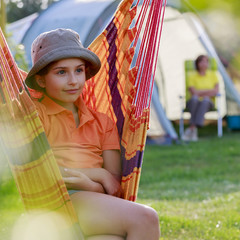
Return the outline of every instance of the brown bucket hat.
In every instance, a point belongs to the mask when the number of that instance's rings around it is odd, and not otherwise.
[[[80,58],[87,62],[88,68],[86,72],[86,79],[93,77],[99,70],[101,66],[101,62],[97,55],[88,49],[83,47],[82,43],[81,43],[79,34],[71,29],[66,29],[61,28],[54,30],[40,34],[34,41],[32,44],[31,51],[32,62],[33,66],[29,72],[26,78],[25,82],[27,86],[33,89],[36,89],[36,85],[34,75],[38,73],[42,69],[52,62],[62,59],[75,57]]]

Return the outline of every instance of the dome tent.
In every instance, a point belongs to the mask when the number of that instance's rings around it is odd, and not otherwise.
[[[58,28],[70,28],[74,30],[80,34],[81,40],[85,47],[89,45],[92,41],[104,28],[108,23],[120,2],[120,0],[87,0],[62,0],[53,4],[48,8],[40,13],[39,15],[31,25],[26,32],[21,42],[25,46],[27,57],[31,64],[31,55],[30,51],[31,45],[33,41],[40,33]]]
[[[171,120],[178,120],[181,113],[180,101],[179,96],[185,96],[185,82],[184,61],[194,59],[201,54],[205,54],[216,59],[218,67],[220,79],[220,91],[221,95],[220,102],[220,112],[222,117],[227,116],[227,120],[231,118],[231,115],[240,115],[240,95],[233,83],[218,55],[214,46],[205,29],[205,28],[200,19],[197,15],[191,12],[180,12],[176,7],[167,7],[164,19],[164,26],[161,41],[158,68],[155,79],[159,90],[159,98],[168,118]],[[209,112],[204,116],[208,119],[217,119],[217,113]],[[190,118],[190,113],[185,113],[184,118]],[[231,130],[231,126],[228,123],[228,126]]]
[[[197,16],[189,12],[181,13],[178,9],[180,6],[180,1],[171,1],[169,0],[167,4],[164,21],[157,67],[155,86],[152,101],[152,115],[150,119],[150,129],[148,135],[160,135],[171,141],[179,139],[173,127],[170,120],[174,120],[179,119],[181,109],[180,104],[179,95],[183,95],[185,91],[184,60],[189,59],[194,59],[200,54],[206,54],[216,58],[223,81],[221,81],[222,103],[222,107],[221,112],[224,117],[226,110],[225,95],[233,99],[240,104],[240,98],[230,79],[222,65],[212,44]],[[40,33],[61,27],[67,28],[71,28],[79,33],[84,46],[88,46],[91,42],[105,27],[110,20],[121,0],[62,0],[55,3],[42,12],[38,16],[28,29],[24,35],[21,42],[25,47],[29,63],[31,62],[30,57],[30,48],[32,42]],[[215,118],[215,116],[210,114],[210,118]]]

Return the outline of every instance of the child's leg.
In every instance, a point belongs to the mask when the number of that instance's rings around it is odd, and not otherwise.
[[[82,191],[71,195],[71,198],[77,213],[82,231],[88,237],[92,236],[109,235],[118,236],[128,240],[158,240],[160,235],[158,216],[155,210],[149,207],[136,203],[114,197],[109,195],[91,192],[86,192]]]

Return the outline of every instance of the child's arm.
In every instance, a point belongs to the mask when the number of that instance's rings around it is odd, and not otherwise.
[[[122,191],[120,183],[121,183],[121,169],[120,154],[118,150],[104,150],[103,153],[104,168],[91,168],[77,169],[65,168],[65,175],[68,174],[68,179],[64,177],[65,183],[67,180],[67,187],[74,189],[80,189],[90,191],[94,191],[94,183],[101,185],[103,191],[95,191],[98,192],[104,192],[110,195],[121,197],[122,195]],[[79,173],[79,179],[77,178]],[[84,175],[87,179],[83,177]],[[88,182],[91,181],[91,184]]]
[[[107,194],[119,197],[122,197],[123,191],[122,193],[121,182],[121,175],[122,175],[120,154],[119,150],[104,150],[103,153],[103,161],[104,163],[103,168],[90,168],[80,169],[81,172],[85,174],[92,180],[101,183]]]
[[[104,151],[103,152],[103,157],[104,165],[103,167],[114,176],[119,183],[121,182],[122,172],[122,168],[121,163],[120,154],[119,150],[106,150]]]
[[[93,181],[87,176],[83,173],[77,169],[68,168],[60,167],[60,170],[62,174],[63,178],[64,181],[68,189],[80,190],[87,191],[91,191],[96,192],[105,193],[103,186],[100,183]]]
[[[114,176],[107,170],[103,168],[90,168],[80,169],[66,168],[66,167],[60,172],[62,172],[63,178],[68,189],[72,189],[79,190],[89,191],[105,193],[115,196],[120,197],[122,196],[122,192],[119,180],[117,180],[115,176]]]
[[[118,184],[113,185],[114,184],[111,182],[107,182],[104,184],[109,185],[110,189],[113,188],[114,192],[115,191],[114,195],[120,197],[124,196],[123,195],[123,192],[121,187],[122,169],[121,163],[120,152],[119,150],[104,150],[103,153],[104,169],[105,169],[114,177]],[[111,185],[109,184],[113,184]],[[105,188],[105,185],[104,186]]]
[[[109,194],[114,196],[121,197],[122,193],[121,189],[120,180],[117,180],[115,176],[107,170],[104,168],[86,168],[82,169],[74,169],[79,172],[82,173],[88,177],[93,181],[99,184],[103,187],[105,193]]]

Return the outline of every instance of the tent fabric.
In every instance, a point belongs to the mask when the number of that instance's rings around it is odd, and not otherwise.
[[[194,59],[201,54],[205,54],[216,59],[217,65],[219,71],[220,87],[220,109],[219,109],[221,116],[239,114],[240,104],[239,99],[240,95],[226,71],[216,52],[213,44],[207,34],[200,20],[195,14],[187,12],[182,13],[169,2],[165,12],[164,25],[162,33],[162,37],[155,80],[157,92],[153,93],[153,99],[159,98],[151,104],[154,114],[151,115],[150,120],[150,128],[148,132],[148,136],[155,136],[157,132],[161,135],[165,135],[169,134],[173,140],[176,136],[176,133],[172,127],[170,121],[174,121],[179,119],[181,115],[181,100],[180,96],[185,96],[185,81],[184,62],[188,59]],[[218,117],[216,112],[210,112],[205,115],[205,119],[216,120]],[[160,123],[160,119],[163,119],[167,120],[167,127]],[[184,113],[184,119],[190,119],[190,114],[188,113]],[[156,112],[155,109],[159,109],[160,110]]]
[[[201,32],[196,28],[194,24],[197,20],[194,15],[187,13],[181,13],[175,9],[167,7],[166,12],[161,44],[160,49],[161,54],[159,56],[159,67],[156,73],[156,82],[159,90],[159,97],[167,116],[171,120],[177,120],[181,115],[181,108],[180,106],[181,102],[179,97],[185,95],[185,84],[184,61],[188,59],[195,59],[199,55],[204,54],[212,56],[214,52],[208,52],[208,49],[202,43],[200,39],[204,33],[203,27],[201,27]],[[223,79],[221,77],[220,82],[220,91],[222,96],[221,111],[223,117],[226,113],[225,90]],[[207,113],[205,118],[210,118],[217,119],[212,113]],[[189,113],[184,116],[190,118]],[[207,44],[212,47],[210,43]]]
[[[31,53],[30,51],[32,42],[40,33],[58,28],[70,28],[74,30],[79,33],[82,43],[86,47],[103,31],[110,21],[119,4],[120,4],[120,0],[102,0],[98,1],[94,0],[87,1],[83,0],[62,0],[53,4],[48,8],[40,13],[39,15],[33,22],[24,35],[21,42],[25,46],[29,67],[31,66]]]
[[[221,77],[220,84],[222,96],[221,101],[221,110],[222,116],[229,113],[234,113],[233,109],[227,111],[225,96],[233,101],[240,106],[240,96],[229,77],[219,59],[212,43],[199,19],[195,14],[187,12],[181,13],[178,9],[181,5],[180,1],[171,1],[169,0],[167,4],[161,41],[155,80],[155,85],[156,91],[153,91],[153,99],[156,99],[151,105],[150,129],[148,131],[148,136],[156,135],[157,131],[159,135],[168,136],[174,140],[178,137],[176,132],[170,121],[178,120],[181,114],[180,100],[178,95],[183,95],[185,87],[184,82],[184,61],[187,59],[194,59],[201,54],[207,54],[217,60],[218,67]],[[48,9],[42,12],[35,20],[28,30],[24,35],[22,43],[29,51],[31,42],[38,34],[49,29],[65,26],[65,21],[80,34],[83,44],[86,46],[100,33],[110,19],[119,1],[109,0],[98,1],[94,0],[89,1],[63,0],[54,4]],[[216,115],[211,113],[206,113],[206,119],[216,119]],[[188,119],[191,116],[187,113],[183,116]],[[30,52],[27,52],[28,60],[30,63]],[[84,15],[88,11],[89,17]],[[90,25],[84,25],[87,21]],[[75,24],[80,21],[82,24]],[[48,24],[45,24],[47,18]],[[97,8],[93,8],[94,4]],[[86,27],[91,25],[91,28]]]
[[[26,32],[33,23],[33,21],[37,18],[39,14],[38,13],[34,13],[24,18],[10,24],[8,24],[7,29],[8,33],[13,36],[10,37],[15,40],[13,41],[18,44],[21,43],[22,40]]]

